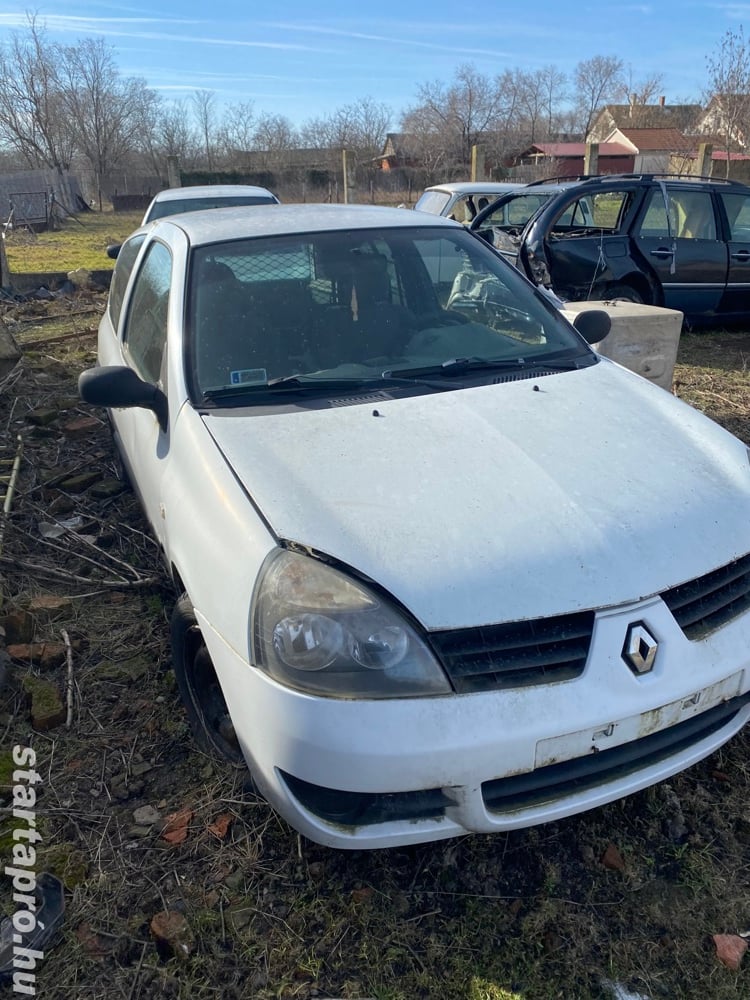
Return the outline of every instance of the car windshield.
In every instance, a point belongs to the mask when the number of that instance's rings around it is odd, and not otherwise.
[[[189,271],[189,313],[191,384],[196,397],[230,402],[233,391],[261,397],[285,381],[288,388],[376,382],[416,373],[477,372],[483,365],[513,366],[590,359],[592,353],[552,306],[480,240],[459,228],[412,227],[389,230],[354,230],[248,239],[194,248]]]
[[[257,195],[236,195],[226,197],[210,196],[195,198],[184,198],[160,201],[154,203],[148,217],[149,221],[181,213],[199,211],[208,209],[269,204],[275,203],[275,199],[269,196]]]
[[[426,190],[420,197],[414,206],[415,210],[428,212],[435,215],[441,215],[451,199],[451,195],[447,192],[438,190]]]

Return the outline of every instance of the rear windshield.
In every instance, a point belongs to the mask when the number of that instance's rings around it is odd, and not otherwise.
[[[276,199],[271,196],[254,195],[256,196],[238,195],[239,196],[221,197],[189,198],[164,201],[155,203],[149,214],[148,221],[185,212],[199,211],[208,209],[269,204],[276,204]]]

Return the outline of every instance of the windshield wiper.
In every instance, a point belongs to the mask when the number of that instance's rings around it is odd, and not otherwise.
[[[293,375],[281,377],[264,382],[235,384],[208,388],[203,391],[203,396],[208,399],[221,399],[247,395],[265,395],[310,389],[323,390],[341,389],[361,386],[365,380],[360,378],[354,379],[326,379]]]
[[[208,400],[244,399],[249,396],[254,400],[264,397],[270,398],[280,395],[309,395],[318,393],[381,392],[385,389],[406,384],[412,386],[416,384],[443,391],[448,387],[441,381],[431,381],[414,378],[386,377],[375,375],[368,377],[346,378],[320,378],[313,376],[293,375],[276,378],[264,383],[248,383],[210,388],[203,390],[203,397]]]
[[[572,370],[585,366],[588,361],[586,356],[576,356],[578,357],[557,359],[548,357],[530,358],[519,357],[511,359],[488,359],[476,357],[456,358],[449,359],[439,364],[409,369],[397,369],[383,372],[383,377],[418,378],[422,376],[438,375],[444,377],[450,377],[467,373],[498,370],[520,370],[536,368],[547,368],[561,370]]]

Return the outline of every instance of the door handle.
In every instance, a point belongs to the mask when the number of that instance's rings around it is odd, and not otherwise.
[[[674,254],[674,251],[670,249],[664,248],[659,248],[650,252],[652,256],[663,258],[675,255]]]
[[[750,251],[746,250],[742,250],[731,254],[731,258],[736,259],[741,261],[745,261],[750,260]]]

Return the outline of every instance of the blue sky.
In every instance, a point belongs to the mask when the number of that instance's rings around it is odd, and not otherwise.
[[[192,0],[112,3],[105,0],[44,0],[37,6],[4,2],[0,7],[0,42],[25,25],[25,12],[33,9],[53,40],[70,43],[89,35],[104,37],[112,47],[121,73],[140,77],[167,99],[186,98],[199,89],[214,90],[221,104],[252,100],[257,113],[283,114],[297,125],[366,96],[392,107],[394,129],[401,110],[415,102],[419,85],[436,80],[450,81],[458,65],[469,63],[488,76],[519,67],[530,70],[551,64],[569,74],[580,60],[597,55],[617,55],[631,67],[635,79],[661,72],[667,103],[700,99],[707,84],[706,57],[715,52],[725,31],[750,23],[750,3],[712,3],[672,0],[650,3],[571,5],[552,0],[498,2],[489,0],[385,0],[369,5],[357,0],[286,0],[282,3],[253,3],[246,0]]]

